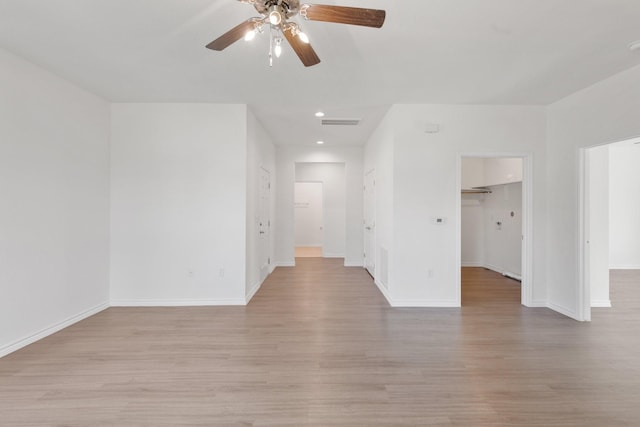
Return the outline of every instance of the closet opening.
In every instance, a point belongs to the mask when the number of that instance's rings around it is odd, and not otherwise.
[[[460,265],[460,301],[462,306],[509,306],[530,305],[530,284],[528,274],[530,262],[527,248],[530,211],[527,157],[519,156],[470,155],[461,157],[460,166],[459,224]]]

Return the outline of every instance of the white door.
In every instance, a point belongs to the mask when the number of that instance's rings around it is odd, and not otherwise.
[[[270,172],[260,167],[259,200],[259,218],[258,220],[259,240],[258,244],[260,257],[260,275],[261,281],[265,279],[269,273],[270,269],[270,189]]]
[[[315,247],[322,248],[324,239],[323,220],[323,182],[295,182],[295,247]]]
[[[375,263],[376,255],[375,250],[376,246],[375,239],[375,169],[365,174],[364,195],[364,265],[368,272],[375,278]]]

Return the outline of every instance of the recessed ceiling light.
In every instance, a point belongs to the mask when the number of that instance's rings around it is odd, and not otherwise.
[[[321,145],[324,144],[324,141],[317,141],[317,144]]]
[[[319,111],[315,113],[315,116],[321,118],[319,117],[324,117],[325,115],[325,113],[321,111]]]
[[[640,50],[640,40],[634,42],[629,45],[629,49],[632,51],[636,51]]]

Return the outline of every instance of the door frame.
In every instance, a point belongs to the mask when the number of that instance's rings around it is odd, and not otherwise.
[[[377,238],[376,221],[377,215],[376,202],[377,198],[375,180],[376,182],[376,169],[374,168],[364,173],[364,185],[366,188],[367,181],[367,177],[371,174],[373,174],[373,191],[372,195],[373,199],[372,208],[373,225],[372,236],[372,240],[369,246],[373,248],[373,254],[369,254],[368,248],[366,247],[365,242],[367,241],[365,237],[367,233],[366,226],[366,203],[364,199],[367,189],[363,188],[363,254],[365,255],[363,259],[363,266],[375,280],[377,273]],[[367,259],[371,257],[373,260],[373,272],[367,268]]]
[[[294,230],[294,252],[296,245],[296,232],[298,217],[297,212],[295,209],[295,196],[296,188],[297,184],[319,184],[321,191],[320,190],[321,196],[321,213],[322,217],[321,222],[321,239],[320,246],[323,259],[325,256],[325,214],[325,184],[323,181],[303,180],[295,180],[294,185],[294,216],[293,220]]]
[[[606,142],[585,147],[579,147],[578,152],[578,232],[577,236],[578,256],[577,318],[578,321],[591,321],[591,289],[590,276],[591,272],[590,259],[590,232],[591,226],[589,212],[590,195],[591,189],[589,185],[590,172],[589,167],[588,154],[590,149],[606,145],[610,145],[622,142],[640,141],[640,137],[633,137],[612,141]]]
[[[272,229],[271,225],[272,219],[272,212],[271,171],[264,166],[259,166],[258,178],[259,182],[258,191],[258,237],[259,269],[259,276],[261,283],[271,274],[274,269],[272,247]],[[266,206],[264,204],[262,190],[262,176],[265,172],[268,179]],[[268,214],[266,225],[261,223],[266,219],[263,216],[263,209]],[[262,255],[266,255],[267,260],[267,264],[262,264]],[[262,233],[265,235],[261,237]]]
[[[461,295],[461,271],[462,265],[461,258],[462,242],[461,227],[462,199],[461,195],[462,185],[462,159],[471,157],[478,158],[522,158],[522,244],[521,265],[522,269],[521,294],[521,304],[528,307],[536,306],[533,299],[533,235],[532,231],[533,209],[533,194],[532,190],[533,174],[533,154],[528,152],[464,152],[457,155],[456,211],[456,270],[457,292],[456,296],[458,306],[462,306]]]

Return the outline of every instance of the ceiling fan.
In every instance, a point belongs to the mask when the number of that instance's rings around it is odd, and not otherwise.
[[[300,5],[300,0],[237,0],[243,3],[252,4],[261,16],[251,18],[235,27],[207,45],[206,47],[213,50],[221,51],[242,38],[249,40],[255,37],[256,33],[262,33],[264,24],[268,24],[271,33],[269,57],[271,66],[273,62],[273,53],[278,58],[282,52],[280,32],[284,36],[302,62],[307,67],[318,64],[320,60],[316,53],[309,43],[309,40],[305,33],[301,31],[299,25],[290,19],[298,15],[307,20],[348,24],[378,28],[382,27],[387,13],[383,10],[327,5],[307,4]]]

